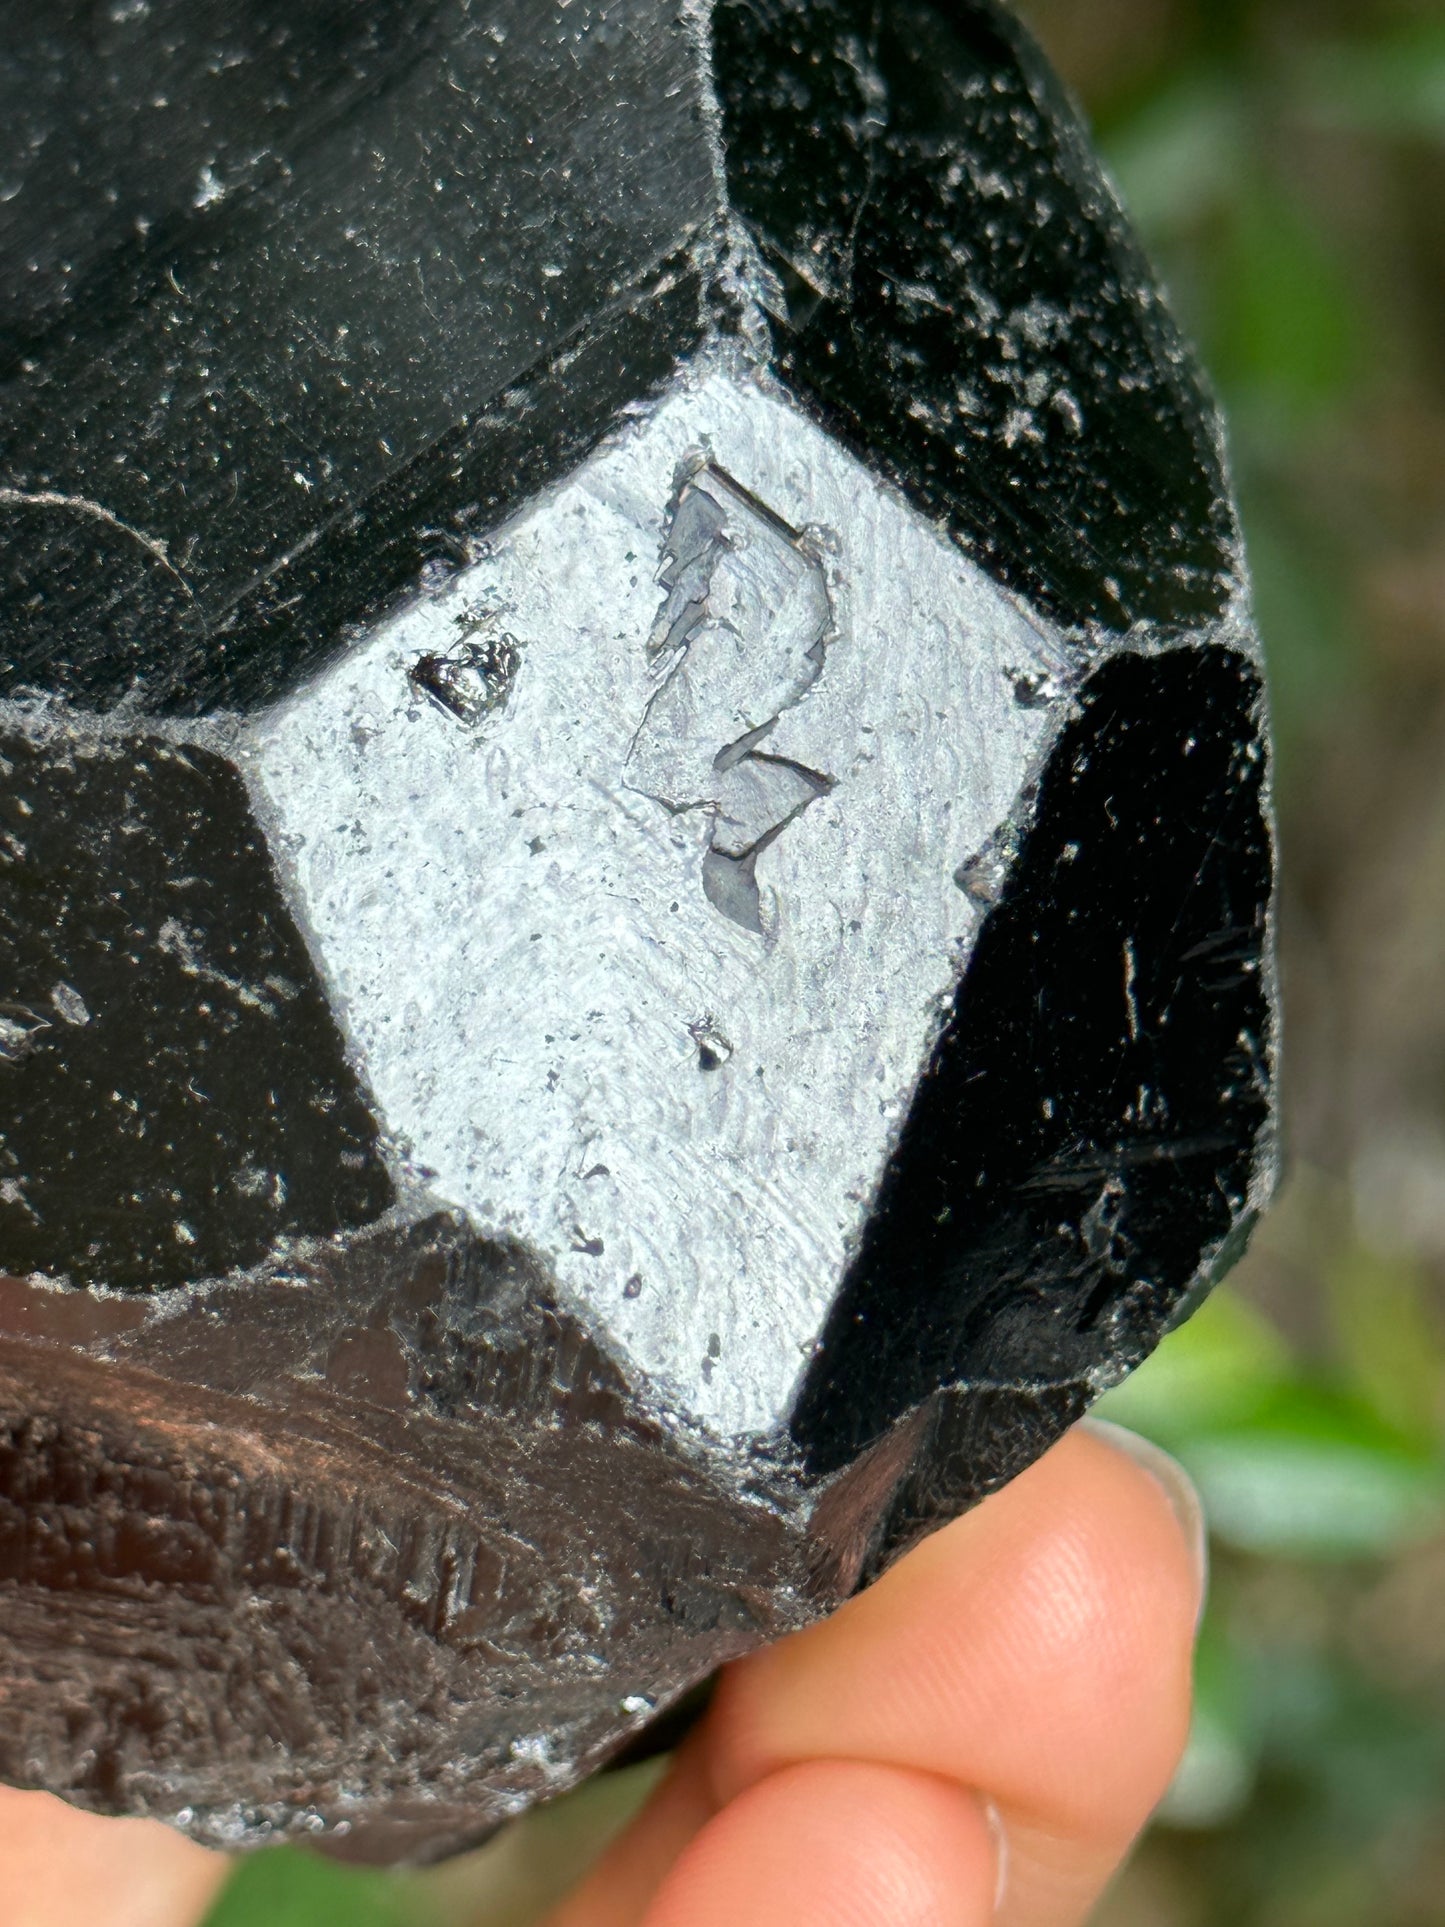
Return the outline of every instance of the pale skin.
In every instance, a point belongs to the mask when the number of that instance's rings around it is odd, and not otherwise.
[[[730,1668],[711,1707],[648,1804],[545,1927],[1074,1927],[1086,1920],[1167,1785],[1187,1733],[1192,1647],[1205,1578],[1198,1515],[1177,1467],[1109,1428],[1077,1430],[1010,1486],[916,1548],[878,1583],[826,1621]],[[0,1895],[8,1927],[197,1927],[227,1870],[224,1861],[154,1824],[82,1816],[45,1795],[0,1791]]]

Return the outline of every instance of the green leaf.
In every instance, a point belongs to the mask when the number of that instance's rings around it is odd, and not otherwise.
[[[1349,621],[1348,576],[1335,557],[1322,554],[1318,530],[1298,527],[1280,505],[1279,488],[1257,478],[1248,461],[1241,463],[1240,491],[1246,546],[1253,580],[1255,609],[1266,652],[1281,786],[1287,793],[1303,756],[1310,755],[1320,728],[1336,720],[1352,694],[1358,691],[1364,652],[1363,638]],[[1258,438],[1248,403],[1241,401],[1235,420],[1241,452]]]
[[[1445,1477],[1436,1458],[1415,1449],[1363,1407],[1318,1388],[1297,1385],[1278,1394],[1249,1423],[1182,1441],[1176,1453],[1199,1487],[1212,1532],[1223,1542],[1245,1552],[1295,1558],[1341,1559],[1385,1556],[1438,1531],[1445,1520]]]
[[[1191,72],[1106,133],[1103,148],[1106,165],[1141,232],[1155,241],[1197,223],[1201,216],[1236,192],[1243,141],[1240,93],[1227,77],[1211,72]]]
[[[1248,1665],[1211,1612],[1202,1627],[1194,1667],[1194,1700],[1187,1748],[1156,1817],[1165,1825],[1191,1831],[1220,1828],[1246,1811],[1258,1776],[1262,1744],[1253,1713]]]
[[[1286,1380],[1290,1369],[1289,1350],[1269,1322],[1232,1290],[1217,1290],[1188,1323],[1164,1339],[1156,1353],[1131,1378],[1101,1399],[1097,1414],[1141,1433],[1174,1451],[1190,1437],[1235,1423],[1256,1411]]]
[[[1208,319],[1208,360],[1232,407],[1248,405],[1274,437],[1291,434],[1354,398],[1365,361],[1364,347],[1369,331],[1356,284],[1313,210],[1277,182],[1258,161],[1231,203],[1219,239],[1213,278],[1212,326]]]
[[[400,1887],[391,1875],[365,1873],[335,1865],[302,1849],[285,1846],[256,1852],[242,1860],[205,1923],[205,1927],[333,1927],[402,1927],[405,1920]]]

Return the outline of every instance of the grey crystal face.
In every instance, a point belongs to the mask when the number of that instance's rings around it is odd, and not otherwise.
[[[484,559],[408,609],[257,727],[243,766],[375,1104],[413,1179],[490,1234],[519,1238],[549,1265],[575,1311],[681,1412],[724,1434],[765,1433],[783,1422],[981,915],[953,873],[999,829],[1049,734],[1050,708],[1016,700],[1021,676],[1068,683],[1063,645],[760,377],[726,356],[699,371],[495,536]],[[481,621],[515,639],[517,671],[505,706],[469,723],[416,693],[415,663],[442,657]],[[718,856],[749,867],[756,896],[718,889]]]

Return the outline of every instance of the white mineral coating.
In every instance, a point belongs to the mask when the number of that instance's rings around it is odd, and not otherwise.
[[[758,375],[720,356],[690,375],[500,530],[476,563],[386,621],[256,727],[243,764],[291,897],[405,1177],[466,1212],[478,1231],[522,1239],[550,1264],[574,1310],[667,1407],[724,1438],[766,1434],[786,1415],[982,914],[955,879],[1015,808],[1071,686],[1062,642]],[[719,908],[704,886],[723,792],[679,809],[654,796],[660,691],[691,676],[694,714],[742,719],[714,748],[757,728],[766,757],[830,779],[756,856],[757,932]],[[799,621],[766,622],[732,560],[709,578],[731,584],[689,631],[670,607],[668,544],[681,493],[706,465],[732,548],[779,545],[774,516],[824,578],[832,622],[806,676],[767,656],[799,647]],[[457,714],[412,680],[419,661],[472,662],[479,640],[516,667],[504,699]],[[676,780],[686,789],[698,747],[681,732]],[[690,637],[708,636],[716,669],[686,662]],[[758,690],[787,688],[776,716],[753,715]],[[665,607],[673,645],[657,647]]]

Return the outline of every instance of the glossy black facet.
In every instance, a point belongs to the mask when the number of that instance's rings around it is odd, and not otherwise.
[[[147,251],[176,243],[205,209],[234,191],[274,185],[341,118],[427,50],[433,4],[385,0],[360,8],[350,0],[246,0],[242,5],[197,4],[197,0],[50,0],[44,7],[8,0],[0,7],[0,151],[7,190],[0,208],[0,253],[24,271],[8,275],[0,292],[1,371],[10,377],[27,357],[41,353],[56,322],[106,303],[110,320],[127,320],[131,291],[124,269],[140,270]]]
[[[1261,683],[1253,665],[1220,647],[1115,657],[1092,676],[1050,757],[1015,869],[984,928],[886,1174],[858,1256],[829,1321],[791,1425],[814,1470],[838,1468],[941,1386],[1065,1386],[1138,1361],[1250,1207],[1250,1190],[1271,1116],[1272,1007],[1266,974],[1272,863],[1259,726]]]
[[[170,1287],[257,1263],[286,1239],[329,1234],[372,1221],[391,1203],[391,1184],[376,1148],[376,1127],[359,1092],[321,986],[285,904],[238,775],[219,755],[150,741],[36,743],[12,733],[0,739],[0,1243],[4,1269],[130,1289]]]
[[[1028,38],[992,1],[720,0],[716,18],[716,73],[724,119],[728,190],[780,286],[776,333],[779,372],[831,425],[937,515],[988,568],[1065,624],[1185,630],[1223,612],[1235,583],[1234,532],[1212,407],[1066,99]]]
[[[482,408],[431,443],[414,461],[387,478],[358,510],[334,523],[261,584],[195,654],[184,673],[161,669],[165,710],[192,715],[210,708],[250,710],[262,705],[333,653],[350,629],[436,568],[450,569],[465,560],[474,540],[530,494],[568,472],[613,424],[619,409],[656,388],[673,372],[678,356],[697,344],[701,279],[688,263],[674,260],[620,305]]]
[[[593,0],[511,0],[483,11],[462,0],[372,10],[307,0],[298,5],[13,9],[0,71],[16,112],[0,124],[7,187],[0,228],[13,294],[0,303],[0,696],[33,687],[104,707],[136,689],[145,708],[190,712],[273,696],[338,642],[342,628],[412,581],[434,523],[433,550],[575,455],[698,339],[700,317],[664,264],[716,211],[695,48],[662,0],[620,13]],[[534,390],[546,401],[552,362],[580,350],[584,366],[554,423],[538,417],[519,476],[509,473],[507,417]]]

